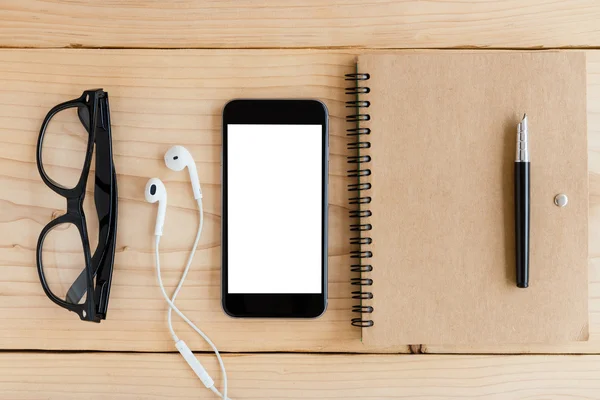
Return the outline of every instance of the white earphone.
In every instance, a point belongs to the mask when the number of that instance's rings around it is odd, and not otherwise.
[[[166,189],[164,185],[160,179],[156,178],[152,178],[146,183],[145,193],[145,197],[146,201],[150,203],[154,203],[158,202],[158,208],[156,221],[155,228],[155,236],[162,236],[164,223],[165,219],[167,202],[167,194]]]
[[[167,294],[163,284],[160,269],[159,244],[163,231],[163,227],[165,220],[167,204],[167,191],[161,180],[157,178],[151,178],[147,183],[145,189],[145,200],[151,203],[158,203],[158,208],[155,229],[155,259],[158,283],[162,294],[169,306],[168,315],[168,326],[177,349],[206,387],[225,400],[232,400],[227,397],[227,374],[221,357],[214,343],[190,320],[175,306],[175,300],[182,286],[189,271],[201,234],[203,226],[203,215],[202,194],[195,163],[189,151],[181,146],[174,146],[167,151],[164,158],[168,168],[175,171],[180,171],[187,167],[190,177],[194,197],[197,201],[200,217],[199,226],[193,247],[188,258],[183,274],[171,298]],[[178,338],[173,329],[172,322],[172,310],[176,313],[210,345],[217,357],[223,376],[223,395],[214,387],[214,382],[205,369],[197,359],[184,341]]]
[[[202,198],[202,194],[196,167],[195,163],[189,151],[182,146],[174,146],[168,150],[164,157],[166,165],[168,168],[174,171],[181,171],[187,167],[191,181],[194,198],[197,200]]]

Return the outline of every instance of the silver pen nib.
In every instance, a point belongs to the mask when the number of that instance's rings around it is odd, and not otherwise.
[[[517,131],[516,154],[515,162],[529,162],[528,136],[528,132],[527,115],[525,114],[522,119],[518,126]]]

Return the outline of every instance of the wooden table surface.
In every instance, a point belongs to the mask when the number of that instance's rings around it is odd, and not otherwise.
[[[0,399],[168,399],[217,398],[204,388],[175,351],[166,326],[166,306],[157,287],[154,269],[152,235],[155,207],[144,201],[144,187],[148,177],[161,177],[170,193],[167,220],[161,246],[165,281],[172,292],[193,241],[197,218],[187,174],[169,171],[164,165],[163,154],[173,144],[184,144],[195,157],[205,197],[206,225],[191,272],[177,303],[224,351],[232,399],[380,399],[385,398],[600,399],[600,50],[600,2],[589,0],[550,2],[542,0],[452,1],[338,1],[328,0],[288,1],[116,1],[3,0],[0,9]],[[590,181],[589,290],[590,342],[549,345],[457,346],[421,343],[395,347],[367,347],[360,342],[360,331],[349,324],[351,313],[347,202],[344,74],[352,71],[356,54],[367,51],[499,51],[503,49],[585,51],[587,55],[588,132]],[[220,307],[220,113],[227,100],[241,97],[309,97],[323,99],[331,113],[329,308],[322,318],[312,321],[235,320],[225,316]],[[84,89],[102,87],[110,93],[113,141],[119,188],[119,236],[108,319],[100,324],[86,323],[50,302],[42,291],[35,267],[35,247],[40,228],[63,211],[66,203],[42,183],[35,165],[35,147],[41,121],[52,105],[79,96]],[[202,340],[176,318],[175,329],[197,353],[220,386],[220,376],[214,357]],[[51,150],[53,169],[67,178],[78,173],[68,144]]]

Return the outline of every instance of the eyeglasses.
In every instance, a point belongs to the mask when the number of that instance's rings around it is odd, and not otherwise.
[[[44,292],[56,304],[79,315],[82,320],[98,322],[106,318],[114,261],[117,227],[117,181],[113,161],[110,116],[108,94],[101,89],[84,91],[79,98],[59,104],[51,109],[44,119],[38,140],[36,158],[38,170],[44,183],[56,193],[66,199],[67,212],[52,220],[42,229],[37,243],[36,258],[38,272]],[[98,222],[97,245],[92,255],[84,210],[84,202],[88,177],[95,147],[95,162],[94,201]]]

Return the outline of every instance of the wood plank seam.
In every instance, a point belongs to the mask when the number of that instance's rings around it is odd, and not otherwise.
[[[59,47],[31,46],[22,46],[0,45],[0,50],[4,49],[13,50],[25,49],[30,50],[51,50],[70,49],[93,50],[167,50],[171,51],[190,50],[226,50],[230,51],[247,50],[254,50],[258,51],[263,50],[301,50],[308,51],[312,50],[325,51],[388,51],[392,52],[397,51],[462,51],[466,50],[483,51],[542,51],[575,50],[588,51],[600,50],[600,46],[568,46],[546,47],[541,46],[523,47],[515,47],[509,46],[503,47],[481,46],[470,46],[466,45],[443,47],[383,47],[351,46],[294,46],[288,47],[284,46],[252,47],[238,47],[234,48],[212,47],[145,47],[133,46],[129,47],[123,46],[87,46],[79,44],[71,44]]]

